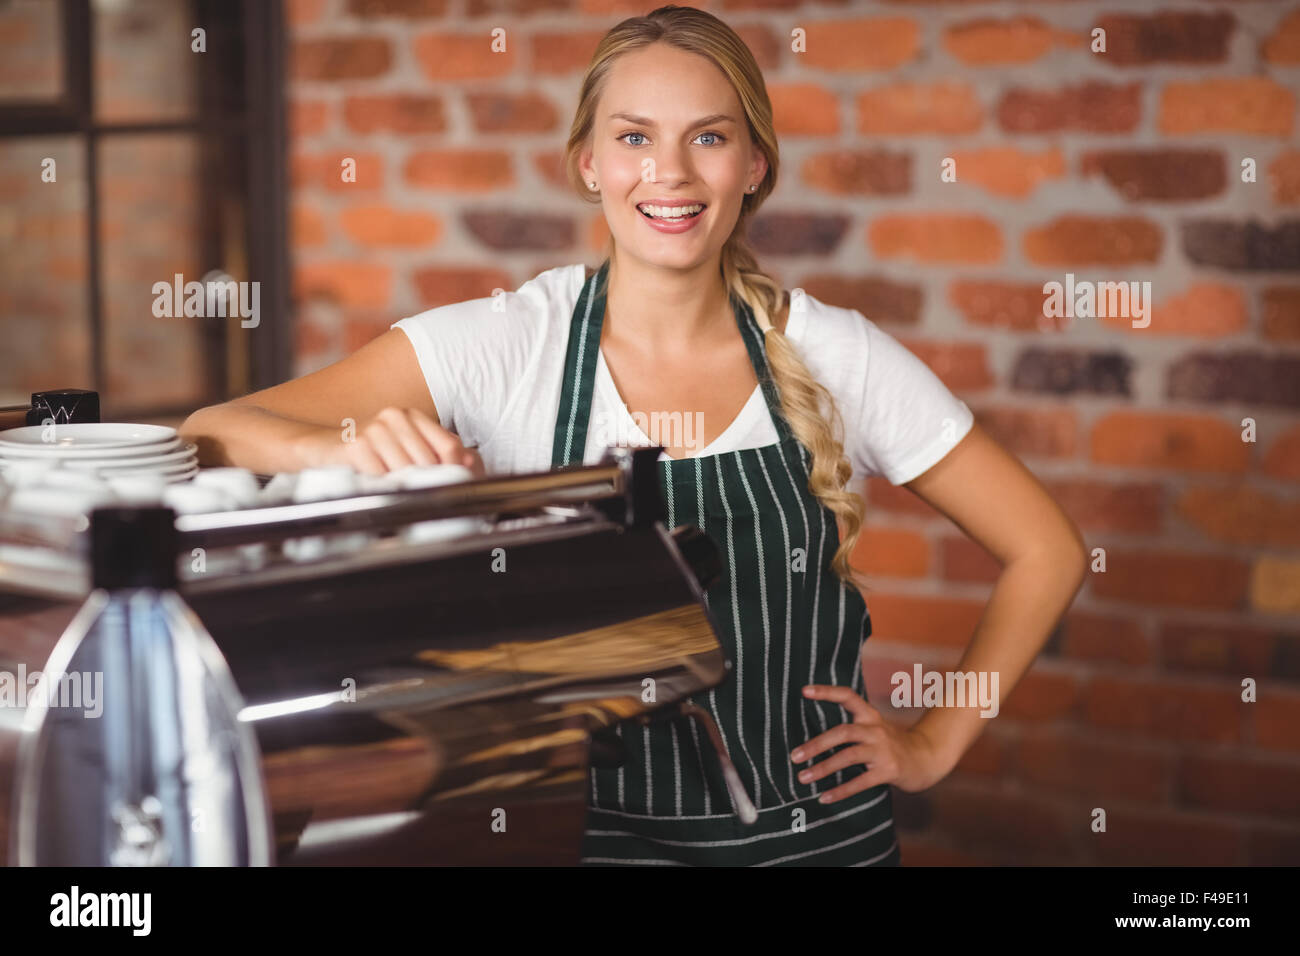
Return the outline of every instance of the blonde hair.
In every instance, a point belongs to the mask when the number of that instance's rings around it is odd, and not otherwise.
[[[767,158],[768,170],[757,190],[744,196],[738,220],[721,253],[721,274],[726,286],[751,308],[764,337],[767,358],[783,411],[793,433],[811,456],[808,490],[834,513],[844,532],[831,566],[844,582],[856,583],[849,559],[859,536],[865,505],[860,495],[845,489],[852,472],[842,445],[843,422],[828,390],[816,380],[772,318],[787,313],[790,301],[779,283],[761,271],[746,238],[746,224],[774,188],[779,164],[779,151],[772,119],[772,108],[759,67],[745,42],[725,22],[702,10],[668,4],[644,16],[624,19],[601,38],[585,74],[565,153],[566,176],[584,201],[597,202],[584,181],[578,163],[594,127],[596,105],[616,58],[658,42],[705,57],[721,69],[736,90],[746,115],[751,137]]]

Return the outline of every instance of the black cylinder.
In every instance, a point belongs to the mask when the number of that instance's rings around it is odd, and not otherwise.
[[[143,587],[161,589],[175,589],[177,582],[177,536],[175,528],[175,512],[169,507],[146,506],[97,508],[92,512],[90,525],[92,587],[114,589]]]

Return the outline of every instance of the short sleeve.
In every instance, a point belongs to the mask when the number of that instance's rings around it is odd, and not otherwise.
[[[443,427],[458,434],[467,445],[478,446],[489,439],[503,417],[515,385],[520,381],[538,334],[534,305],[519,293],[507,292],[495,298],[487,297],[449,304],[400,320],[390,327],[401,329],[410,339]]]
[[[893,485],[901,485],[918,477],[942,459],[972,428],[975,417],[965,402],[956,397],[921,359],[859,312],[853,312],[866,327],[866,370],[855,436],[847,441],[859,463],[870,473],[882,475]]]

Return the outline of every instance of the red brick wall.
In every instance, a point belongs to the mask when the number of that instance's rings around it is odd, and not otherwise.
[[[782,145],[783,177],[752,231],[765,268],[789,286],[862,311],[912,348],[1046,484],[1108,563],[1090,579],[1041,658],[954,773],[930,792],[897,796],[906,862],[1300,864],[1300,212],[1296,90],[1300,82],[1300,13],[1294,3],[1251,0],[1170,5],[1170,12],[1129,13],[1141,5],[1108,3],[726,2],[704,4],[739,30],[764,68]],[[407,313],[516,286],[551,265],[598,258],[606,236],[601,213],[570,196],[557,168],[582,72],[600,34],[622,17],[653,6],[605,0],[301,0],[291,3],[293,228],[300,372],[345,355]],[[869,481],[870,520],[856,559],[871,581],[868,692],[885,707],[895,669],[952,668],[978,620],[998,569],[989,555],[908,492]],[[1043,282],[1079,279],[1151,281],[1155,308],[1149,328],[1095,319],[1045,322]],[[487,53],[492,28],[505,27],[508,53]],[[340,158],[357,159],[357,183],[340,183]],[[1107,809],[1108,833],[1089,831],[1091,808]],[[1240,702],[1244,677],[1258,681],[1258,703]],[[1106,30],[1107,53],[1090,50],[1093,28]],[[792,29],[806,30],[806,53],[789,49]],[[943,159],[955,159],[956,182],[941,181]],[[1242,419],[1256,421],[1256,441],[1242,441]],[[1255,160],[1257,182],[1242,181],[1245,158]]]

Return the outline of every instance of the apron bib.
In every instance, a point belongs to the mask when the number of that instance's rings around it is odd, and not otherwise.
[[[795,765],[788,756],[795,746],[851,718],[840,704],[805,699],[800,688],[809,683],[841,685],[863,694],[860,654],[872,626],[859,589],[838,579],[830,565],[840,541],[835,516],[807,490],[811,456],[789,430],[768,368],[762,332],[748,306],[734,294],[730,301],[780,441],[767,446],[658,463],[669,528],[694,523],[713,539],[721,554],[723,573],[705,596],[734,673],[723,685],[690,698],[714,716],[739,775],[760,814],[757,823],[747,826],[734,814],[717,759],[691,719],[681,717],[648,726],[618,726],[627,758],[620,768],[593,768],[582,859],[585,864],[734,865],[897,865],[899,861],[889,785],[880,785],[826,806],[816,796],[866,771],[861,764],[805,785],[795,775],[813,762]],[[572,316],[551,467],[583,463],[605,307],[606,263],[586,281]],[[817,756],[820,763],[841,748]]]

